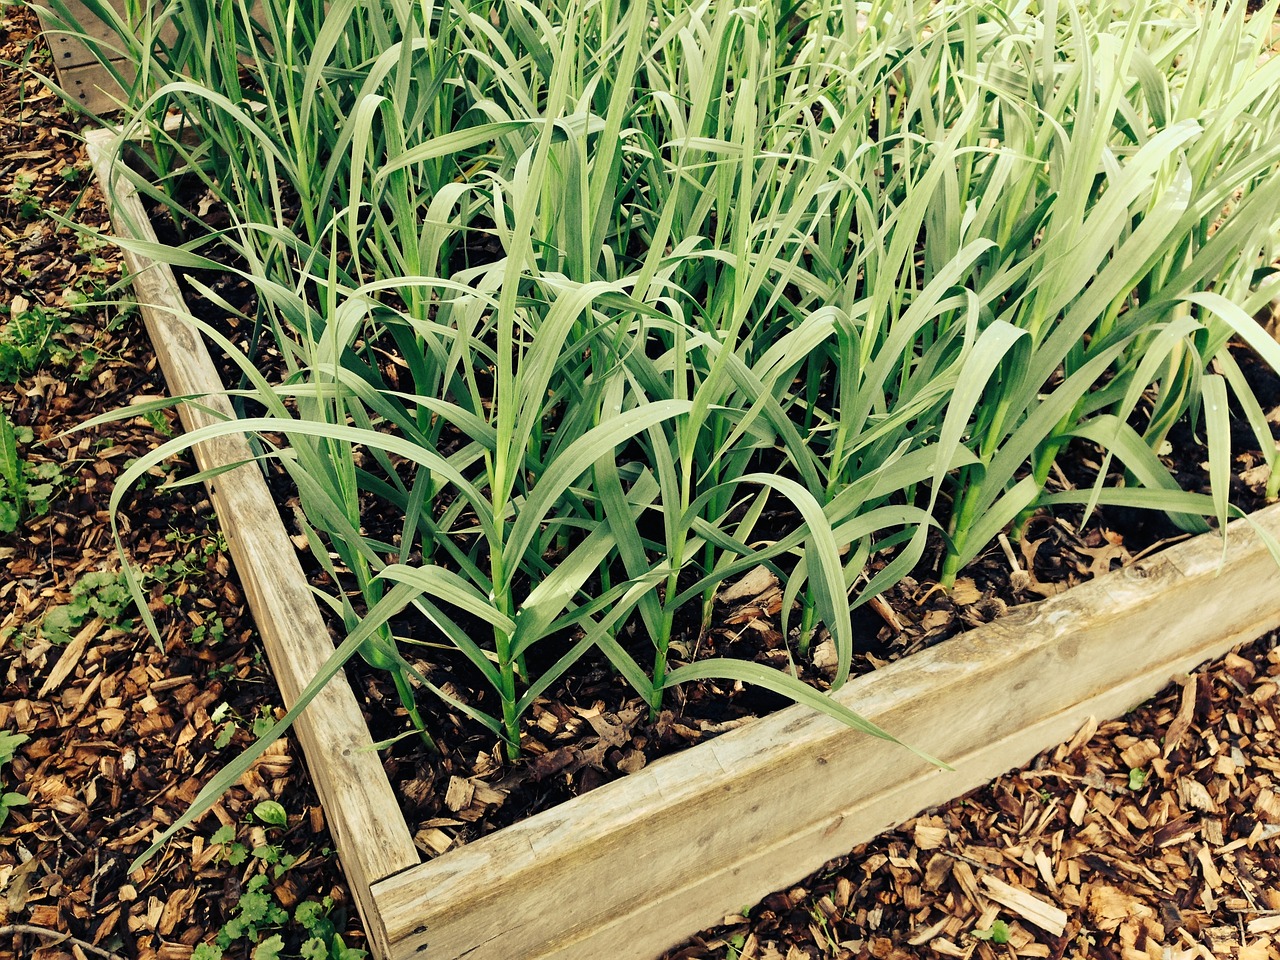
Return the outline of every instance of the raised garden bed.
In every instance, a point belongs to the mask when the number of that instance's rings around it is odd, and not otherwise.
[[[955,766],[941,772],[888,743],[852,734],[841,724],[796,706],[779,712],[424,864],[419,857],[349,687],[339,675],[301,716],[297,729],[375,954],[381,958],[647,958],[927,807],[960,794],[1071,735],[1087,717],[1114,717],[1157,691],[1174,675],[1280,624],[1280,569],[1247,521],[1231,525],[1225,562],[1219,535],[1199,537],[1047,601],[1014,610],[1005,618],[851,682],[835,696],[874,722]],[[216,477],[209,489],[286,702],[291,704],[333,648],[266,485],[255,466],[243,466]],[[170,268],[127,254],[142,310],[172,395],[215,394],[223,388],[199,336],[177,318],[184,312]],[[115,230],[151,240],[141,203],[124,182],[112,186],[106,133],[90,136],[90,156],[113,206]],[[248,460],[244,441],[222,440],[195,448],[202,469]],[[1273,536],[1280,535],[1280,506],[1250,518]],[[181,413],[188,430],[212,421],[208,414],[187,406]]]

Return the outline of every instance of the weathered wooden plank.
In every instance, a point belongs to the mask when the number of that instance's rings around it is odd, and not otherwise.
[[[53,55],[54,65],[59,71],[97,61],[97,57],[84,42],[86,38],[101,45],[112,59],[122,58],[125,51],[117,49],[111,56],[111,48],[118,45],[119,39],[114,29],[89,11],[81,0],[64,0],[69,11],[76,24],[65,24],[46,7],[37,8],[37,13],[44,35]],[[116,9],[123,9],[122,3]]]
[[[1160,689],[1172,676],[1280,624],[1280,569],[1245,523],[1232,525],[1230,562],[1220,571],[1221,541],[1213,534],[1176,546],[1155,558],[1010,616],[850,683],[838,698],[898,735],[954,763],[954,773],[934,769],[890,744],[851,734],[834,721],[795,707],[653,765],[642,772],[374,885],[373,892],[395,960],[424,956],[433,960],[589,960],[646,960],[681,939],[924,809],[976,786],[1070,736],[1087,715],[1116,716]],[[1280,534],[1280,506],[1252,518],[1274,535]]]
[[[82,0],[62,0],[70,17],[66,21],[47,7],[38,8],[37,13],[44,35],[53,55],[55,68],[59,70],[99,62],[99,57],[88,44],[93,43],[111,61],[125,60],[127,53],[115,29],[92,12]],[[159,35],[164,43],[171,44],[177,39],[177,28],[171,19],[166,18],[159,25]],[[127,22],[124,0],[108,0],[108,4]]]
[[[65,22],[46,7],[36,8],[42,31],[52,53],[56,79],[60,86],[85,109],[100,115],[114,112],[124,97],[123,89],[100,59],[99,52],[122,74],[127,82],[132,82],[137,67],[127,58],[119,37],[113,28],[93,14],[81,0],[63,0],[72,22]],[[173,43],[178,35],[172,20],[166,20],[160,27],[160,36],[165,43]],[[124,0],[109,0],[110,5],[124,16]],[[98,53],[89,45],[97,47]]]
[[[352,691],[340,672],[299,717],[295,727],[345,870],[374,947],[385,956],[380,923],[369,896],[371,883],[417,864],[419,858]],[[207,486],[285,703],[290,705],[335,649],[263,477],[254,463],[220,474]],[[127,250],[124,255],[143,318],[172,395],[203,395],[202,404],[224,416],[232,415],[219,378],[198,331],[182,319],[187,312],[170,268]],[[109,199],[113,227],[117,235],[155,241],[155,235],[136,192],[123,179],[112,180],[110,131],[97,131],[88,136],[89,157]],[[202,470],[252,459],[246,438],[236,435],[198,444],[194,453]],[[188,432],[216,420],[216,416],[188,404],[180,407],[181,420]]]
[[[104,65],[95,62],[58,70],[58,82],[62,89],[88,111],[98,115],[108,114],[118,109],[118,104],[125,96],[123,89]],[[114,64],[126,79],[131,81],[135,68],[127,62],[120,61]]]

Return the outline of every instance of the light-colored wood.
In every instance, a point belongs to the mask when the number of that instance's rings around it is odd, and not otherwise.
[[[369,897],[372,883],[418,863],[419,858],[352,691],[340,672],[302,713],[295,725],[345,871],[378,956],[388,956],[377,912]],[[209,492],[286,705],[290,704],[335,650],[271,495],[256,464],[248,464],[221,474],[208,483]],[[124,255],[148,332],[172,395],[200,395],[203,405],[229,417],[232,411],[204,343],[195,328],[182,320],[187,311],[170,268],[127,250]],[[87,136],[90,159],[107,198],[116,235],[155,242],[155,236],[138,196],[127,181],[112,176],[113,133],[100,130]],[[245,437],[238,435],[198,444],[194,453],[201,469],[248,461],[252,457]],[[214,421],[212,414],[185,403],[179,413],[188,432]]]
[[[1055,937],[1063,934],[1069,918],[1065,911],[1041,897],[1037,896],[1022,888],[1015,887],[993,875],[983,875],[982,882],[987,896],[1009,909],[1020,918],[1039,927]]]
[[[1231,526],[1229,562],[1219,571],[1222,541],[1213,535],[1186,542],[1150,559],[850,682],[838,698],[904,739],[951,761],[955,772],[936,770],[891,744],[850,733],[834,721],[797,707],[773,715],[375,885],[373,891],[395,960],[552,960],[647,960],[687,936],[930,806],[959,795],[1071,736],[1089,716],[1115,717],[1158,691],[1176,675],[1280,624],[1280,569],[1245,522]],[[1271,507],[1251,519],[1280,536],[1280,507]]]
[[[81,0],[63,0],[76,25],[66,24],[48,8],[42,7],[37,10],[39,21],[52,53],[55,67],[60,71],[68,68],[97,62],[97,58],[85,43],[86,39],[101,45],[111,59],[123,58],[125,52],[119,49],[119,39],[114,29],[91,12]],[[117,11],[123,11],[123,3],[116,3]]]
[[[73,23],[67,23],[46,7],[37,8],[37,13],[45,39],[51,50],[56,78],[62,89],[85,109],[97,115],[104,115],[116,111],[125,97],[124,90],[89,44],[94,44],[128,82],[132,82],[137,67],[127,58],[115,29],[94,15],[81,0],[63,0]],[[164,42],[171,44],[177,39],[177,29],[171,20],[166,20],[160,27],[159,35]],[[123,0],[107,0],[123,17],[125,6]]]

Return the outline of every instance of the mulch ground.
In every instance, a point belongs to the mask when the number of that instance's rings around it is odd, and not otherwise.
[[[164,480],[189,466],[169,463],[121,508],[121,540],[140,566],[163,641],[158,644],[111,593],[119,563],[106,508],[119,472],[173,429],[168,417],[142,416],[67,435],[86,419],[164,392],[136,313],[83,306],[109,296],[121,273],[114,252],[52,219],[50,212],[96,228],[106,221],[76,138],[77,121],[23,69],[0,65],[0,307],[9,313],[0,340],[3,409],[13,424],[31,431],[19,452],[53,481],[47,514],[34,507],[14,532],[0,535],[0,732],[26,736],[0,774],[0,791],[25,795],[0,824],[0,958],[183,960],[236,916],[254,877],[265,876],[275,902],[285,908],[326,897],[349,946],[364,943],[295,743],[284,740],[200,823],[144,867],[129,874],[128,864],[280,705],[209,507],[199,488],[162,489]],[[1273,889],[1280,802],[1276,795],[1277,639],[1269,637],[1168,690],[1128,718],[1090,729],[1016,773],[878,839],[668,956],[773,960],[826,957],[1273,957],[1272,930],[1280,930],[1280,893]],[[1030,594],[1049,594],[1062,583],[1127,560],[1126,545],[1051,523],[1021,551]],[[990,618],[1005,604],[977,583],[968,599],[934,597],[900,633],[911,638]],[[0,6],[0,58],[44,69],[48,61],[29,10]],[[15,317],[46,324],[36,362],[26,363],[16,348]],[[392,779],[420,786],[422,809],[450,806],[442,782],[431,787],[408,766]],[[744,596],[729,627],[769,629],[755,613],[767,592]],[[424,853],[467,839],[457,825],[419,830]],[[253,813],[265,801],[279,802],[287,819],[280,827]],[[304,933],[285,923],[282,956],[295,956]],[[564,716],[534,713],[552,744]],[[1063,574],[1037,565],[1036,545],[1053,540],[1044,562],[1072,567]],[[250,942],[240,939],[225,955],[250,957]],[[871,614],[887,623],[897,616],[886,607]]]
[[[1273,634],[1171,685],[1161,695],[1119,721],[1087,724],[1070,742],[1039,755],[1031,764],[859,847],[793,888],[768,897],[744,917],[734,917],[667,956],[668,960],[846,958],[976,957],[1101,958],[1108,960],[1180,960],[1225,958],[1264,960],[1280,956],[1275,940],[1280,927],[1280,866],[1276,838],[1280,833],[1280,734],[1280,636]]]
[[[182,960],[238,912],[252,875],[267,872],[277,905],[332,898],[331,915],[351,946],[362,942],[339,867],[295,743],[284,740],[194,829],[138,871],[126,870],[156,832],[179,815],[214,771],[250,742],[254,720],[272,716],[280,702],[202,488],[159,489],[166,477],[188,468],[182,463],[166,464],[121,510],[122,542],[145,572],[151,610],[163,634],[158,644],[116,596],[120,563],[106,512],[117,475],[172,430],[171,417],[139,417],[67,435],[91,417],[164,393],[137,311],[85,309],[82,300],[111,298],[121,270],[115,253],[52,219],[64,215],[91,228],[107,221],[76,135],[78,123],[39,82],[14,66],[0,66],[0,249],[1,369],[10,362],[9,383],[0,386],[0,407],[19,431],[19,454],[54,477],[48,513],[31,512],[14,532],[0,536],[0,732],[25,736],[10,765],[0,769],[0,791],[25,795],[28,805],[11,807],[0,829],[0,956],[38,960],[112,956],[135,960]],[[0,59],[48,70],[34,15],[20,6],[0,6]],[[267,799],[281,803],[288,823],[275,827],[252,814]],[[72,592],[91,573],[104,584],[88,596]],[[37,366],[23,364],[20,350],[40,339]],[[295,858],[278,879],[266,859]],[[221,825],[231,825],[234,841],[209,842]],[[285,929],[285,948],[296,948],[301,933]],[[227,957],[249,956],[243,941]],[[17,322],[45,324],[34,333]]]

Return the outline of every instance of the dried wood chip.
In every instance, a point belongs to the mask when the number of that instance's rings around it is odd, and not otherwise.
[[[1011,910],[1024,920],[1037,926],[1055,936],[1061,936],[1065,929],[1068,917],[1064,910],[1022,888],[1012,886],[988,874],[982,877],[981,881],[991,899]]]
[[[1267,823],[1272,824],[1280,822],[1280,797],[1270,789],[1264,788],[1259,791],[1254,807],[1257,817]]]
[[[1165,736],[1163,755],[1167,759],[1180,746],[1189,729],[1194,716],[1196,700],[1197,681],[1194,675],[1175,680],[1181,685],[1181,694],[1178,712],[1168,729]]]
[[[1082,825],[1089,806],[1088,802],[1083,791],[1078,791],[1075,796],[1069,814],[1071,821],[1078,826]]]
[[[920,946],[934,939],[942,930],[947,924],[949,918],[944,916],[927,927],[920,929],[908,938],[908,945],[913,946]]]
[[[944,844],[948,835],[947,828],[941,824],[930,824],[921,819],[916,822],[913,833],[913,839],[916,846],[921,850],[931,850],[936,849]]]
[[[885,621],[895,634],[901,634],[904,630],[903,624],[890,604],[882,596],[878,595],[873,597],[868,602],[868,606]]]
[[[1053,872],[1053,866],[1047,855],[1041,850],[1036,850],[1034,857],[1034,861],[1038,872],[1042,880],[1051,893],[1057,894],[1058,888]]]
[[[1179,799],[1183,806],[1210,813],[1220,812],[1218,805],[1213,799],[1204,785],[1198,781],[1185,777],[1177,779],[1176,788]]]
[[[767,591],[778,586],[779,581],[773,572],[767,567],[762,564],[746,572],[738,581],[718,593],[718,599],[724,603],[731,604],[754,598]]]
[[[439,856],[448,850],[453,845],[454,839],[442,830],[435,828],[420,830],[414,835],[415,844],[430,856]]]
[[[1151,760],[1160,755],[1160,747],[1153,739],[1144,739],[1133,744],[1121,752],[1121,760],[1131,769],[1141,769]]]
[[[1154,831],[1152,838],[1154,844],[1158,847],[1162,848],[1180,844],[1192,838],[1200,830],[1200,826],[1191,814],[1184,814]]]
[[[814,648],[812,656],[814,668],[826,674],[833,674],[839,666],[839,658],[837,649],[833,639],[828,637]]]
[[[1248,922],[1246,926],[1247,931],[1252,934],[1268,933],[1278,931],[1280,931],[1280,914],[1257,918]]]
[[[1202,846],[1197,852],[1197,860],[1200,864],[1204,880],[1212,890],[1216,891],[1222,887],[1222,878],[1212,861],[1210,850],[1207,846]]]
[[[1154,918],[1155,912],[1134,894],[1108,884],[1097,883],[1090,885],[1086,902],[1086,908],[1091,920],[1099,929],[1111,932],[1117,930],[1123,924],[1136,918]]]
[[[958,884],[960,889],[974,906],[981,907],[984,903],[984,899],[978,887],[975,876],[969,864],[961,860],[955,862],[952,871],[952,876]]]
[[[101,617],[96,617],[81,628],[65,648],[39,692],[37,697],[42,699],[62,684],[81,659],[89,641],[96,637],[105,625],[105,620]]]
[[[974,580],[968,577],[958,577],[955,581],[950,593],[950,597],[955,604],[963,606],[975,603],[983,597],[982,591],[978,589]]]
[[[509,796],[507,792],[493,787],[476,777],[471,777],[470,782],[474,791],[473,798],[474,802],[490,806],[501,806]]]
[[[647,761],[643,751],[634,749],[627,749],[615,764],[617,770],[622,773],[630,775],[636,773],[645,767]]]
[[[1236,952],[1240,945],[1240,939],[1236,928],[1229,926],[1215,926],[1204,931],[1204,936],[1208,941],[1210,951],[1216,955],[1230,955]]]
[[[933,891],[941,889],[942,885],[951,873],[954,861],[944,854],[938,854],[930,859],[926,867],[923,884],[926,889]]]
[[[465,810],[471,806],[475,793],[475,786],[467,779],[452,775],[448,785],[445,798],[445,806],[454,813]]]

